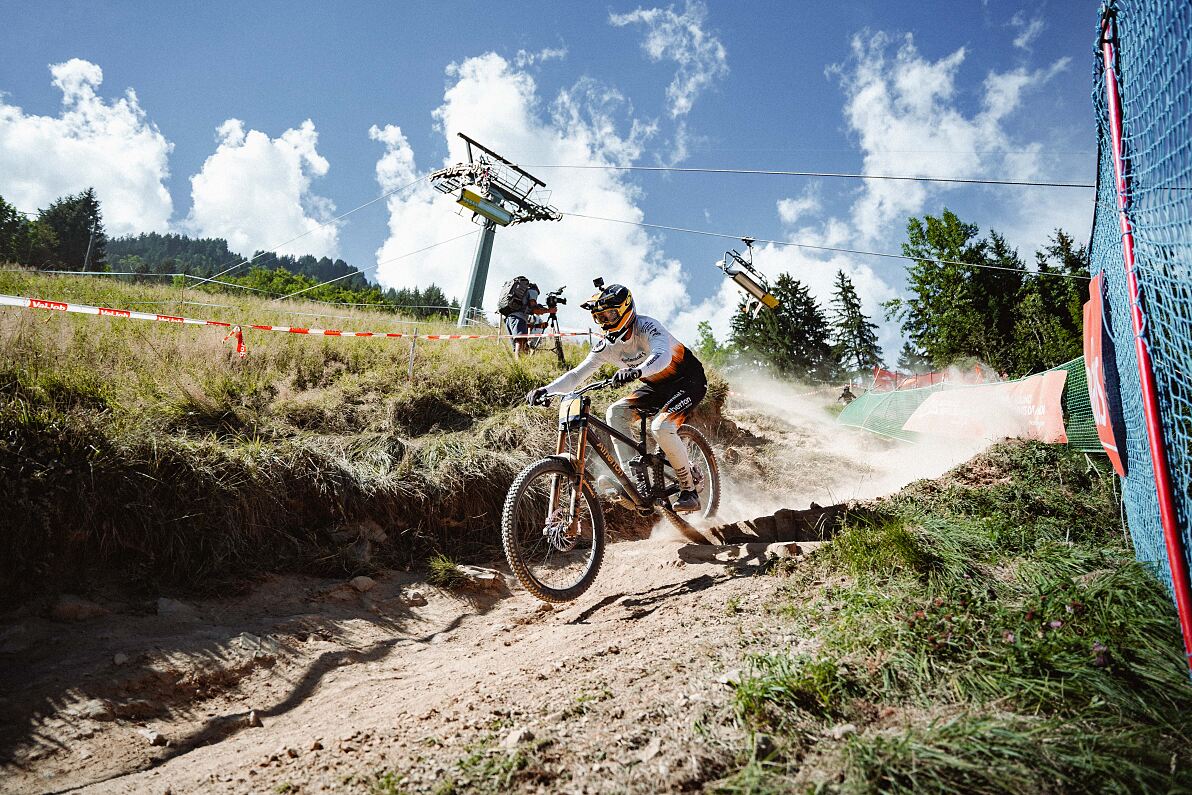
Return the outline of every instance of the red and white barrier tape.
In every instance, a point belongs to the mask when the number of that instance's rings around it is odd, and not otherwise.
[[[0,306],[7,306],[65,312],[192,325],[213,326],[230,329],[227,337],[237,339],[237,353],[244,355],[243,329],[249,329],[307,335],[342,337],[373,337],[436,340],[443,340],[511,338],[509,334],[415,334],[400,332],[369,332],[224,322],[68,303],[16,296],[0,295]],[[518,335],[518,337],[565,337],[588,336],[590,332],[563,332],[553,333]]]

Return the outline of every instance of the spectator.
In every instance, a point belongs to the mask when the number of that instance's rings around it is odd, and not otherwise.
[[[530,316],[540,314],[554,314],[558,308],[541,306],[538,302],[540,292],[538,286],[526,277],[519,275],[503,285],[497,309],[504,316],[504,324],[510,335],[515,355],[528,351],[529,346]]]

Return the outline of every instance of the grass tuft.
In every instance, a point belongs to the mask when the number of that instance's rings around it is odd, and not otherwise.
[[[1152,572],[1134,561],[1119,532],[1111,479],[1075,454],[1039,443],[1002,444],[937,481],[922,481],[873,506],[877,518],[850,526],[816,553],[813,567],[795,571],[784,589],[793,598],[770,612],[792,622],[794,632],[813,641],[813,655],[775,649],[756,654],[733,702],[744,725],[775,732],[798,767],[748,764],[726,782],[754,781],[757,790],[811,787],[843,792],[1170,791],[1191,789],[1192,697],[1171,602]],[[854,732],[835,731],[846,721]]]
[[[430,558],[427,563],[428,569],[428,581],[435,586],[450,590],[462,587],[467,581],[467,576],[455,561],[446,555],[439,553]]]

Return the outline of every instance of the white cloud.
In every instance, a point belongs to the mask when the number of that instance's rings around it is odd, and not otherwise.
[[[111,235],[168,229],[173,204],[164,183],[168,176],[168,158],[173,146],[147,117],[131,87],[120,99],[106,101],[97,94],[104,77],[100,66],[78,58],[50,66],[54,86],[62,92],[62,113],[56,117],[27,114],[19,107],[8,104],[0,94],[0,194],[20,209],[31,211],[45,206],[58,197],[94,187],[101,202],[106,231]]]
[[[217,129],[217,150],[208,157],[199,173],[191,177],[193,207],[184,225],[197,236],[224,237],[232,250],[245,254],[277,248],[278,254],[332,256],[337,253],[338,227],[334,224],[319,226],[331,218],[335,207],[328,199],[315,195],[311,188],[312,178],[327,174],[330,163],[317,152],[317,130],[309,119],[275,139],[258,130],[246,130],[240,119],[228,119]]]
[[[703,3],[688,0],[682,13],[677,13],[672,5],[664,8],[639,9],[625,14],[610,14],[609,23],[618,27],[641,23],[648,28],[642,47],[652,61],[671,60],[677,64],[675,77],[667,88],[668,110],[673,119],[690,113],[696,98],[718,78],[728,73],[726,50],[718,38],[706,32],[703,27],[707,14],[707,8]]]
[[[632,118],[620,93],[588,78],[561,92],[549,104],[540,99],[534,79],[493,52],[450,66],[447,72],[453,80],[434,116],[450,150],[448,164],[465,159],[463,144],[455,133],[462,131],[517,163],[628,164],[642,155],[642,144],[655,128]],[[485,305],[492,309],[500,284],[519,272],[529,275],[545,290],[567,284],[570,303],[562,314],[562,322],[586,329],[591,319],[577,304],[591,292],[591,279],[596,276],[631,286],[643,312],[668,322],[678,320],[691,305],[678,261],[665,257],[658,240],[639,227],[566,217],[562,222],[535,222],[497,230],[485,296]],[[377,253],[379,279],[388,286],[424,286],[434,280],[450,295],[463,299],[476,240],[473,236],[403,260],[395,257],[477,228],[455,213],[461,208],[423,183],[418,188],[389,197],[389,237]],[[551,203],[566,211],[620,219],[641,220],[640,191],[616,170],[568,170],[566,187],[553,195]],[[391,191],[429,169],[419,169],[405,135],[397,126],[373,126],[369,135],[386,148],[376,167],[381,188]],[[694,336],[695,319],[683,323]],[[553,174],[541,173],[549,185]]]
[[[1021,68],[1002,73],[991,72],[984,81],[980,109],[967,115],[958,104],[957,76],[967,54],[964,48],[934,62],[921,57],[910,35],[904,37],[892,60],[886,56],[892,40],[884,32],[853,37],[851,63],[835,70],[846,93],[845,116],[864,153],[864,169],[867,173],[942,176],[961,178],[1004,177],[1011,168],[1018,178],[1040,177],[1041,151],[1014,140],[1005,121],[1020,108],[1023,95],[1068,67],[1068,59],[1061,59],[1047,68],[1032,71]],[[886,235],[893,226],[900,230],[905,218],[927,206],[928,198],[956,187],[938,183],[921,183],[868,180],[852,209],[852,220],[863,237],[872,241]]]
[[[566,58],[568,51],[566,47],[561,47],[557,48],[546,48],[536,51],[528,51],[523,49],[519,49],[514,59],[514,65],[519,68],[523,69],[533,65],[553,60],[560,60]]]
[[[500,284],[517,273],[525,273],[547,290],[566,283],[571,302],[561,316],[564,323],[586,329],[591,318],[576,305],[591,292],[590,279],[597,276],[632,287],[642,311],[669,324],[680,338],[694,343],[698,321],[709,319],[718,338],[724,340],[742,293],[731,281],[723,278],[710,260],[683,267],[664,253],[662,240],[637,227],[566,217],[560,222],[537,222],[497,230],[485,298],[491,310]],[[453,79],[435,116],[450,151],[447,164],[464,159],[460,130],[517,163],[626,164],[642,156],[642,145],[656,130],[631,116],[620,93],[587,78],[559,93],[550,104],[543,101],[531,76],[492,53],[451,66],[448,73]],[[379,278],[386,286],[424,286],[433,281],[461,300],[468,281],[476,237],[469,237],[402,260],[399,256],[474,229],[469,220],[456,214],[460,207],[425,183],[389,198],[389,237],[377,253]],[[879,303],[895,294],[872,269],[845,256],[821,257],[797,248],[763,245],[757,247],[757,265],[772,278],[785,270],[806,283],[826,307],[836,272],[840,268],[852,275],[867,310],[880,318]],[[566,184],[550,201],[564,211],[626,220],[644,220],[640,189],[615,170],[568,170]],[[386,191],[405,185],[436,166],[417,167],[413,150],[400,127],[374,125],[369,136],[386,147],[377,164],[377,182]],[[831,218],[819,225],[791,231],[791,239],[837,246],[848,234],[848,224]],[[815,185],[803,195],[784,202],[789,226],[809,215],[819,202]],[[689,296],[696,283],[712,297],[698,303]],[[553,174],[539,174],[551,183]]]
[[[799,220],[820,210],[821,203],[819,183],[811,183],[798,197],[781,199],[777,203],[777,209],[780,221],[786,226],[794,226]]]
[[[1044,20],[1040,17],[1033,18],[1028,22],[1021,10],[1011,18],[1010,25],[1020,31],[1013,41],[1013,46],[1029,51],[1033,43],[1046,27]]]

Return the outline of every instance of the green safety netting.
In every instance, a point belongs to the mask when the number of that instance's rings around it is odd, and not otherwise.
[[[865,393],[848,405],[837,418],[840,424],[865,430],[895,439],[912,442],[920,441],[924,435],[902,429],[905,422],[930,395],[941,390],[967,388],[964,384],[943,383],[927,387],[912,389]],[[1063,415],[1069,446],[1077,450],[1088,452],[1102,452],[1092,413],[1083,356],[1052,369],[1067,371],[1062,398]]]

